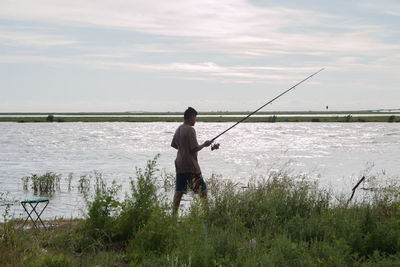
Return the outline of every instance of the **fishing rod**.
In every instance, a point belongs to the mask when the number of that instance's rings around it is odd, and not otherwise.
[[[266,106],[282,96],[293,89],[299,85],[317,74],[323,70],[325,69],[323,68],[321,68],[321,69],[314,73],[309,76],[291,87],[272,99],[268,102],[263,105],[257,109],[240,120],[216,136],[212,139],[211,138],[211,142],[213,142],[218,138],[233,128],[240,123],[247,119],[254,114]],[[219,148],[219,145],[220,144],[216,143],[211,146],[211,150],[214,150]]]

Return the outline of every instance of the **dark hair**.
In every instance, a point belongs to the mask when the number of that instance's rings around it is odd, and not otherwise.
[[[194,108],[190,107],[188,107],[188,108],[184,113],[184,119],[186,120],[193,116],[197,116],[198,113],[197,112]]]

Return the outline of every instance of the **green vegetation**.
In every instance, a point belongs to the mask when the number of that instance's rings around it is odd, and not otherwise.
[[[205,202],[195,196],[190,208],[179,217],[171,215],[171,206],[161,185],[170,185],[169,181],[160,184],[160,173],[156,168],[156,157],[143,169],[136,169],[136,179],[131,181],[131,189],[124,199],[118,199],[119,184],[113,183],[109,185],[98,175],[94,177],[94,195],[86,195],[87,211],[86,219],[70,221],[61,220],[51,222],[60,225],[47,231],[19,230],[20,221],[5,219],[0,228],[0,261],[2,266],[394,266],[400,262],[400,208],[398,187],[385,191],[375,191],[370,198],[346,205],[346,200],[318,187],[304,177],[293,176],[286,173],[275,173],[263,181],[252,183],[245,190],[215,175],[208,180],[209,190],[209,200]]]
[[[0,122],[9,122],[30,123],[34,122],[39,123],[46,122],[182,122],[184,118],[178,117],[53,117],[52,121],[45,117],[0,117]],[[266,122],[270,123],[277,122],[348,122],[400,122],[400,116],[361,116],[351,115],[328,117],[317,116],[309,117],[303,117],[294,115],[290,117],[284,117],[277,115],[273,115],[266,117],[251,117],[243,122]],[[224,117],[198,117],[197,122],[236,122],[243,118],[243,116],[233,117]]]
[[[34,192],[34,194],[44,195],[42,194],[50,195],[52,194],[59,188],[61,176],[57,174],[50,172],[48,172],[42,175],[33,174],[32,176],[22,178],[24,190],[28,190],[30,184],[32,189]]]
[[[132,113],[126,112],[124,113],[54,113],[50,114],[42,113],[0,113],[0,117],[0,122],[92,122],[182,122],[182,113],[174,112],[152,112]],[[250,117],[244,122],[337,122],[400,122],[400,112],[388,112],[386,116],[381,116],[383,112],[375,111],[358,111],[320,112],[311,112],[300,111],[296,112],[258,112],[257,115],[263,115],[263,117]],[[197,121],[206,122],[236,122],[251,112],[201,112],[201,116],[197,117]],[[6,115],[11,117],[1,117],[1,115]],[[337,116],[323,116],[335,114]],[[136,117],[128,117],[131,115],[136,115]]]
[[[388,118],[388,122],[390,122],[391,123],[396,121],[396,117],[393,115],[392,115]]]
[[[47,116],[46,120],[49,122],[53,122],[54,120],[54,115],[51,114]]]
[[[1,112],[0,115],[15,115],[19,116],[24,115],[31,115],[46,116],[51,115],[55,116],[72,115],[77,116],[81,115],[88,116],[92,115],[95,116],[101,116],[103,115],[108,116],[141,115],[146,116],[157,117],[157,115],[183,115],[183,112],[144,112],[137,111],[135,112],[54,112],[50,113],[36,112]],[[297,114],[301,115],[320,114],[340,114],[344,115],[353,114],[365,114],[369,115],[387,113],[396,114],[400,115],[400,109],[395,109],[391,110],[355,110],[333,111],[267,111],[260,111],[256,114],[265,115],[293,115]],[[201,111],[200,113],[203,115],[239,115],[248,114],[253,111]]]

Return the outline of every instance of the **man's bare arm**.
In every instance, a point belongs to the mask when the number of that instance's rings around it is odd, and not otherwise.
[[[211,140],[208,140],[203,143],[203,144],[196,147],[191,150],[191,152],[197,152],[201,150],[205,147],[206,147],[210,146],[212,142]]]

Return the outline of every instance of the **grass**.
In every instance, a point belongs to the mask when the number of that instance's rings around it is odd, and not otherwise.
[[[336,196],[332,193],[318,188],[317,184],[308,181],[307,177],[295,176],[284,173],[275,173],[263,180],[249,185],[248,189],[241,189],[217,176],[208,179],[209,195],[207,202],[195,197],[189,209],[178,217],[171,215],[171,204],[166,200],[155,158],[143,168],[136,169],[136,179],[131,179],[131,191],[122,199],[117,198],[119,187],[116,183],[106,184],[100,176],[96,176],[94,194],[86,196],[88,210],[86,218],[63,224],[46,231],[18,230],[18,220],[3,219],[0,235],[0,262],[2,266],[394,266],[400,262],[400,217],[399,188],[376,192],[367,199],[360,199],[347,206],[345,198]]]

